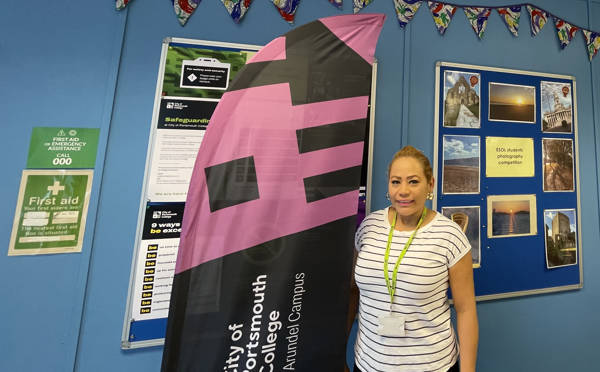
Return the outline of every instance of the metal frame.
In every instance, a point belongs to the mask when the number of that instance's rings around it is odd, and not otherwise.
[[[132,349],[155,346],[160,346],[164,344],[164,338],[140,341],[130,341],[129,336],[133,317],[131,313],[135,286],[135,275],[138,264],[138,258],[141,242],[146,203],[150,201],[148,197],[148,181],[154,148],[153,147],[161,102],[162,92],[164,72],[169,44],[174,43],[194,45],[222,47],[235,49],[258,50],[263,46],[255,45],[231,43],[167,37],[163,41],[157,79],[156,88],[146,161],[139,208],[133,255],[130,272],[127,302],[121,338],[121,349]],[[366,194],[366,212],[369,213],[371,209],[372,172],[375,114],[376,87],[377,69],[377,59],[373,64],[370,104],[370,120]]]
[[[157,78],[155,95],[152,118],[148,143],[148,147],[145,164],[145,169],[140,200],[140,209],[139,207],[132,263],[131,265],[126,308],[121,339],[121,349],[130,349],[154,346],[159,346],[164,344],[164,338],[141,341],[130,341],[129,337],[131,322],[133,319],[131,312],[132,308],[133,294],[135,286],[135,275],[138,264],[138,255],[140,250],[145,208],[146,203],[150,201],[147,194],[148,188],[148,181],[154,148],[153,147],[156,134],[156,129],[162,96],[162,92],[164,73],[168,48],[171,43],[187,44],[192,45],[222,47],[236,49],[254,50],[258,51],[262,46],[256,45],[242,44],[178,38],[167,37],[163,40],[160,61]]]
[[[561,286],[528,290],[509,292],[487,295],[476,296],[476,301],[482,301],[529,295],[540,294],[579,289],[583,288],[583,259],[581,229],[581,208],[579,166],[578,124],[577,113],[576,81],[574,76],[539,72],[495,67],[437,61],[435,69],[435,85],[434,89],[435,93],[434,130],[434,161],[433,168],[434,174],[438,175],[438,166],[439,160],[438,156],[439,140],[440,98],[440,67],[454,67],[468,69],[536,76],[571,80],[572,84],[573,104],[573,133],[575,145],[575,169],[574,169],[577,188],[576,195],[577,203],[577,211],[576,215],[578,228],[577,227],[578,250],[579,284],[573,284]],[[432,203],[433,209],[437,209],[437,193]]]

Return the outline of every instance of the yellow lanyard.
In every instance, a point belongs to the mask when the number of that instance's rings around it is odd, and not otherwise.
[[[395,227],[396,222],[397,212],[395,212],[392,225],[389,232],[386,250],[384,258],[384,275],[386,282],[387,288],[390,295],[390,314],[392,310],[393,300],[396,287],[397,274],[399,266],[417,231],[423,222],[424,218],[426,214],[426,207],[425,207],[415,229],[412,233],[405,245],[403,250],[399,256],[396,263],[393,271],[392,280],[389,279],[388,266],[389,256],[392,238]]]

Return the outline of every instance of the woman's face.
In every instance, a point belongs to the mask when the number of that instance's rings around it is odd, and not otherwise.
[[[421,164],[418,160],[412,157],[399,157],[391,165],[388,183],[388,192],[392,206],[396,211],[399,216],[405,217],[420,214],[424,208],[428,193],[433,191],[433,178],[428,182]]]

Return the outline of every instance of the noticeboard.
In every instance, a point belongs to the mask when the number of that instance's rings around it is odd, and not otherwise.
[[[583,283],[578,161],[576,85],[572,76],[443,62],[438,62],[436,69],[434,140],[434,172],[437,182],[433,207],[459,224],[471,242],[476,299],[483,300],[582,288]]]

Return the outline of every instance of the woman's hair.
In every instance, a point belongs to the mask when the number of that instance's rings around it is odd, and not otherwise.
[[[427,182],[431,182],[433,174],[430,162],[428,158],[419,150],[409,145],[407,145],[394,154],[388,166],[388,179],[390,173],[393,162],[399,158],[406,157],[410,157],[417,160],[421,165],[425,174]]]

